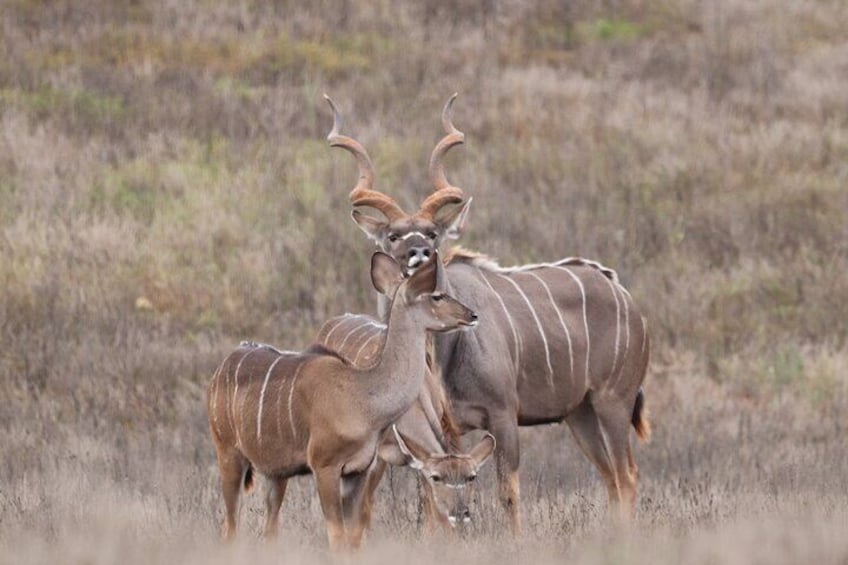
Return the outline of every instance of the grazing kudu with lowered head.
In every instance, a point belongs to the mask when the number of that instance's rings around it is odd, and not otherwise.
[[[274,531],[288,478],[310,472],[314,475],[332,549],[359,546],[363,529],[361,500],[370,470],[376,464],[378,447],[384,432],[407,411],[419,395],[426,370],[426,331],[445,331],[477,324],[476,313],[436,288],[440,266],[435,260],[405,279],[397,262],[379,251],[372,258],[371,276],[376,290],[393,298],[388,318],[385,341],[378,360],[368,368],[358,368],[320,345],[301,353],[284,353],[269,347],[241,346],[228,356],[215,373],[208,390],[209,427],[216,449],[226,510],[223,537],[234,535],[241,488],[249,486],[254,472],[266,476],[271,484],[266,501],[266,532]]]
[[[450,413],[450,407],[440,376],[431,369],[431,355],[428,351],[427,371],[418,399],[396,423],[397,434],[386,432],[378,452],[380,457],[370,477],[363,501],[366,527],[369,523],[373,494],[388,464],[399,466],[409,466],[418,470],[421,488],[424,523],[429,530],[436,525],[449,529],[468,524],[471,520],[470,506],[475,478],[480,467],[487,459],[494,445],[494,438],[487,434],[469,454],[461,453],[459,435]],[[378,356],[385,339],[386,326],[371,317],[359,314],[347,314],[327,320],[321,327],[315,341],[340,355],[354,365],[362,367],[370,366]],[[411,448],[405,449],[401,437],[405,437]],[[444,484],[454,485],[451,489],[445,490]],[[424,467],[417,462],[427,462]]]
[[[650,344],[646,324],[629,292],[621,285],[615,272],[595,262],[577,258],[504,269],[482,255],[456,249],[443,258],[446,266],[438,287],[482,313],[485,322],[474,332],[435,337],[435,362],[443,378],[455,419],[461,430],[488,429],[497,440],[496,459],[500,500],[507,510],[513,532],[520,532],[518,427],[566,421],[583,452],[593,462],[606,484],[610,505],[617,508],[622,516],[629,517],[635,509],[637,467],[632,457],[629,430],[632,425],[640,439],[649,436],[642,389],[649,358]],[[334,127],[327,140],[353,153],[360,167],[360,180],[350,195],[354,220],[382,250],[404,263],[409,274],[429,262],[443,240],[457,238],[464,225],[470,200],[446,180],[442,159],[448,149],[463,142],[463,135],[451,123],[453,96],[446,105],[441,118],[447,135],[433,149],[428,172],[435,191],[425,199],[419,211],[411,215],[404,213],[393,199],[373,189],[374,174],[370,159],[360,144],[340,134],[341,118],[334,105]],[[385,218],[371,218],[359,212],[360,207],[376,208]],[[390,303],[380,296],[380,312],[385,312]]]

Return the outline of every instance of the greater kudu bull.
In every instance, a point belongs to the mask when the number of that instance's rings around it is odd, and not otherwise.
[[[518,427],[566,421],[580,447],[598,470],[607,487],[609,502],[628,517],[635,509],[637,470],[631,451],[629,429],[632,424],[639,438],[646,439],[650,434],[641,386],[648,366],[650,343],[645,320],[615,272],[593,261],[577,258],[504,269],[482,255],[456,250],[448,254],[439,286],[483,314],[484,323],[475,332],[436,337],[436,359],[460,430],[488,429],[497,440],[496,458],[500,500],[508,511],[513,532],[520,532]],[[414,214],[406,214],[393,199],[373,189],[374,173],[370,158],[359,142],[340,134],[343,120],[331,100],[335,123],[328,139],[331,146],[344,148],[356,157],[361,177],[350,195],[354,222],[384,251],[406,266],[407,274],[428,263],[444,240],[457,239],[463,228],[470,203],[461,190],[447,182],[442,158],[451,147],[464,142],[464,135],[455,128],[450,117],[455,94],[444,107],[442,121],[446,134],[432,152],[428,173],[435,190]],[[380,212],[385,218],[366,217],[358,208],[367,206]],[[390,303],[381,297],[379,310],[383,316]]]

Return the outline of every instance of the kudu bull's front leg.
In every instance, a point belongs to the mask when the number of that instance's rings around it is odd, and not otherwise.
[[[518,471],[520,459],[517,420],[516,416],[493,419],[490,423],[490,433],[496,438],[496,452],[495,452],[499,499],[509,518],[511,531],[514,536],[520,536],[522,532],[520,504],[520,484]]]

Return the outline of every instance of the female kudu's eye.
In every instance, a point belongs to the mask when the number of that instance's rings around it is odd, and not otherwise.
[[[442,480],[442,478],[438,475],[431,475],[430,478],[434,483],[440,483]]]
[[[432,231],[430,231],[429,233],[428,231],[427,237],[432,240],[434,240],[436,239],[438,235],[436,232]]]
[[[390,235],[389,233],[388,240],[391,242],[396,242],[399,238],[398,234],[392,233]]]

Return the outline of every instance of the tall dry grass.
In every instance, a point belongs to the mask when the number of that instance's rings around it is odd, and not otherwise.
[[[638,449],[642,480],[638,527],[631,534],[606,531],[601,487],[562,426],[522,430],[525,540],[504,540],[490,475],[478,502],[479,532],[444,550],[457,559],[503,562],[527,558],[584,562],[845,562],[845,531],[848,296],[848,97],[848,8],[840,1],[605,2],[373,2],[136,2],[8,0],[0,13],[0,536],[0,562],[279,561],[326,560],[320,514],[308,479],[289,490],[281,544],[263,548],[251,540],[260,521],[257,499],[243,513],[247,540],[224,550],[213,543],[221,508],[203,407],[203,389],[214,365],[241,338],[292,347],[304,346],[324,318],[346,311],[374,311],[365,268],[370,247],[346,216],[355,169],[348,156],[326,147],[330,115],[319,95],[326,90],[342,105],[349,130],[370,149],[381,187],[409,208],[427,193],[425,161],[439,135],[438,112],[449,93],[460,91],[454,119],[468,140],[449,157],[449,178],[475,198],[464,243],[496,255],[505,264],[582,254],[616,267],[648,315],[656,349],[647,392],[656,432],[654,442]],[[413,551],[421,562],[443,560],[442,545],[417,538],[411,478],[400,470],[381,488],[376,531],[362,560],[389,561]]]

